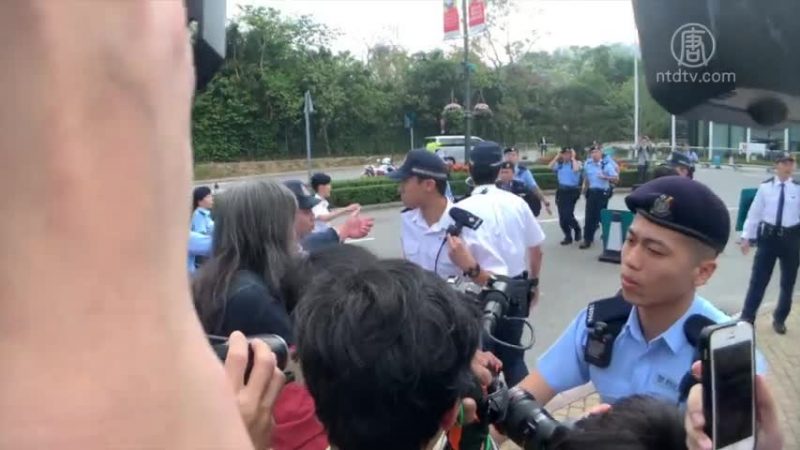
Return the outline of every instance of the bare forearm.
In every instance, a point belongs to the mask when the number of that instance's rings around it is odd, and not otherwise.
[[[0,376],[0,385],[5,386],[0,404],[0,448],[110,448],[122,446],[141,448],[247,448],[251,445],[220,364],[209,350],[191,304],[186,273],[186,240],[191,163],[189,117],[193,84],[183,2],[0,2],[0,40],[10,44],[0,47],[0,61],[15,61],[14,70],[0,71],[0,122],[5,125],[0,137],[0,190],[13,193],[0,199],[3,211],[14,211],[14,220],[0,221],[0,264],[5,270],[0,287],[0,314],[4,336],[0,353],[5,369]],[[80,28],[84,39],[74,39],[75,30]],[[108,195],[108,186],[114,186],[115,195]]]
[[[528,249],[528,254],[530,274],[531,278],[538,278],[540,273],[543,257],[543,253],[541,247],[537,246]]]

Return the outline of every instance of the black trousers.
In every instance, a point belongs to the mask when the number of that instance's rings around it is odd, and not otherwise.
[[[760,237],[754,260],[750,282],[741,318],[752,321],[756,315],[772,275],[776,260],[779,262],[781,271],[780,282],[780,292],[777,306],[773,314],[774,321],[783,325],[790,312],[794,287],[800,263],[800,236],[796,233],[789,233],[782,236],[768,235]]]
[[[638,176],[638,183],[645,183],[647,180],[647,174],[649,166],[649,163],[644,163],[644,165],[639,165],[637,166]]]
[[[588,189],[586,195],[585,221],[584,228],[584,241],[588,243],[592,243],[600,223],[600,219],[601,211],[607,208],[609,197],[609,191],[601,189]]]
[[[573,240],[573,231],[575,240],[580,240],[581,228],[574,214],[575,206],[580,196],[580,191],[578,187],[573,188],[567,187],[559,187],[556,193],[556,201],[559,218],[559,224],[567,240]]]

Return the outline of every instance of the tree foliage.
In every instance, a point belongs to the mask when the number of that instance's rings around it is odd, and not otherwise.
[[[386,44],[372,46],[365,62],[346,52],[334,53],[329,46],[337,33],[307,17],[288,18],[274,9],[246,6],[228,27],[227,62],[204,92],[195,97],[192,128],[196,161],[229,161],[301,157],[305,154],[304,91],[311,91],[315,112],[312,116],[313,150],[316,156],[397,153],[409,147],[408,131],[403,128],[404,113],[412,112],[416,114],[415,146],[421,146],[423,136],[440,134],[442,124],[448,134],[463,134],[464,113],[443,114],[443,107],[452,101],[463,104],[464,68],[462,51],[438,51],[410,54],[400,47]],[[530,42],[502,42],[489,33],[473,40],[472,67],[473,103],[486,102],[494,114],[474,119],[473,134],[507,144],[536,141],[542,136],[563,145],[585,145],[593,140],[602,141],[632,139],[633,81],[633,52],[625,46],[573,47],[551,53],[530,51]],[[641,82],[641,133],[663,138],[669,127],[669,116],[649,96]],[[507,15],[513,10],[511,0],[494,0]],[[502,36],[502,23],[490,24]]]

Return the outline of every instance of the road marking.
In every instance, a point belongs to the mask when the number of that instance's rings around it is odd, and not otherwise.
[[[376,239],[373,237],[365,237],[367,238],[353,239],[349,239],[344,242],[348,244],[353,244],[358,243],[372,241]]]

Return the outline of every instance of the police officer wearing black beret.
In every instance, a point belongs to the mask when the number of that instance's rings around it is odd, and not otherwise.
[[[545,197],[541,190],[538,186],[531,188],[521,181],[514,178],[515,174],[515,165],[510,161],[506,161],[501,164],[498,180],[495,185],[501,189],[512,193],[523,199],[529,206],[535,217],[539,216],[543,203],[549,215],[553,215],[550,209],[550,203]]]
[[[696,348],[686,338],[683,326],[688,317],[699,314],[717,323],[729,320],[728,316],[707,300],[697,295],[697,289],[706,284],[716,269],[718,256],[726,246],[730,231],[730,214],[720,198],[704,185],[684,177],[668,176],[645,183],[626,198],[627,207],[636,214],[622,249],[621,274],[621,295],[593,302],[582,310],[557,341],[539,358],[537,369],[520,384],[544,405],[557,394],[592,381],[603,402],[613,403],[620,398],[636,394],[647,394],[677,403],[681,396],[680,383],[690,369]],[[607,333],[613,336],[599,345],[594,339]]]
[[[694,169],[694,164],[691,159],[687,154],[680,152],[673,152],[669,161],[668,164],[670,166],[681,176],[693,179]]]

